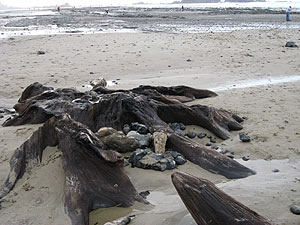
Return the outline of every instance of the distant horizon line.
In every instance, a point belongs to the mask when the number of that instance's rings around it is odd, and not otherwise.
[[[47,5],[40,6],[36,5],[37,6],[11,6],[3,4],[0,0],[0,10],[7,9],[19,9],[38,8],[50,8],[59,6],[62,7],[106,7],[121,6],[125,6],[146,5],[169,5],[182,4],[186,5],[199,4],[208,4],[229,3],[260,3],[258,2],[265,3],[275,3],[273,2],[282,3],[287,3],[291,4],[294,2],[290,1],[286,0],[287,1],[281,0],[182,0],[178,1],[174,0],[173,2],[165,2],[167,3],[162,2],[158,3],[152,2],[142,2],[126,3],[100,4],[87,4],[79,5],[75,4],[73,5],[67,2],[63,4],[59,4]],[[300,0],[295,2],[293,3],[300,3]]]

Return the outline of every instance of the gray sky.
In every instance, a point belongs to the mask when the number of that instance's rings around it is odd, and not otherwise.
[[[79,0],[0,0],[1,3],[5,5],[12,6],[25,7],[42,6],[57,5],[61,5],[67,2],[72,5],[76,6],[81,5],[91,5],[108,4],[106,5],[122,3],[121,4],[127,3],[129,4],[137,2],[146,2],[159,3],[163,2],[166,3],[174,1],[172,0],[83,0],[85,1]]]

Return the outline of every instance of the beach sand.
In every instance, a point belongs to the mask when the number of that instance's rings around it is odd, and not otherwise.
[[[231,138],[225,141],[217,139],[217,145],[234,153],[236,160],[257,171],[257,175],[234,181],[230,181],[221,176],[210,173],[191,163],[181,166],[177,170],[187,172],[210,180],[231,196],[270,220],[273,224],[300,224],[300,217],[291,213],[289,207],[294,204],[300,204],[300,127],[300,49],[283,47],[287,41],[293,41],[300,45],[299,31],[295,29],[287,30],[273,29],[275,30],[249,30],[218,33],[182,34],[150,33],[118,33],[86,35],[76,34],[16,37],[12,40],[4,39],[0,40],[0,74],[1,78],[0,89],[0,107],[9,109],[16,103],[22,92],[29,84],[37,81],[45,85],[55,87],[73,87],[83,91],[92,79],[103,77],[107,80],[117,80],[118,84],[110,88],[114,89],[135,87],[142,84],[171,86],[172,85],[185,85],[216,90],[219,96],[195,101],[188,104],[203,104],[225,109],[247,118],[243,123],[244,128],[242,132],[247,133],[253,140],[249,143],[241,143],[238,136],[239,132],[232,132]],[[2,204],[0,224],[70,224],[70,219],[64,213],[64,174],[59,153],[56,148],[48,148],[40,166],[24,176]],[[195,224],[173,187],[170,176],[173,171],[158,172],[126,167],[126,171],[138,191],[150,190],[149,200],[151,205],[136,204],[129,209],[101,209],[91,214],[91,224],[102,224],[109,219],[130,214],[138,215],[131,224],[161,224]],[[15,127],[0,127],[0,184],[4,181],[9,171],[9,160],[15,149],[23,143],[39,125],[27,125]],[[288,80],[291,76],[294,82],[283,82],[272,85],[272,80],[277,79]],[[268,84],[264,86],[257,86],[252,81],[267,80]],[[250,160],[246,162],[239,160],[244,156],[249,156]],[[202,130],[198,127],[189,126],[189,130]],[[44,55],[37,55],[38,50],[46,51]],[[239,88],[242,84],[249,84],[250,87]],[[8,115],[4,115],[0,122],[4,122]],[[277,174],[271,171],[279,168]]]

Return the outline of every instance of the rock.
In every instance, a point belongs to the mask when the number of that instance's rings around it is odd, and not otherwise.
[[[130,216],[126,216],[118,219],[111,222],[108,222],[103,225],[126,225],[130,223],[131,221],[135,216],[136,215],[132,215]]]
[[[186,128],[184,124],[182,123],[178,123],[180,128],[180,130],[185,130]]]
[[[272,172],[276,173],[280,171],[279,169],[273,169]]]
[[[215,137],[211,137],[210,140],[211,143],[216,143],[216,138]]]
[[[252,139],[248,136],[242,133],[241,134],[240,132],[239,137],[242,142],[250,142],[251,140]]]
[[[226,155],[226,156],[232,159],[234,159],[234,155],[230,154]]]
[[[140,148],[144,148],[149,147],[152,139],[152,135],[150,133],[143,135],[144,134],[140,134],[136,131],[130,131],[127,135],[127,137],[132,137],[136,139],[138,141]]]
[[[150,149],[137,149],[132,155],[129,162],[133,164],[131,166],[146,169],[151,169],[159,171],[163,171],[168,169],[168,170],[176,168],[176,164],[174,160],[170,157],[166,158],[161,154],[157,154],[153,153]]]
[[[211,149],[218,150],[220,148],[217,146],[212,146]]]
[[[185,130],[185,125],[182,123],[172,123],[171,125],[170,123],[170,128],[175,131],[175,132],[180,133],[184,130]]]
[[[194,132],[190,131],[185,135],[188,137],[192,139],[196,137],[198,135]]]
[[[247,161],[251,158],[248,156],[244,156],[243,155],[242,160]]]
[[[297,48],[298,46],[294,43],[296,42],[288,41],[285,46],[286,47],[290,47]]]
[[[185,163],[186,161],[184,157],[180,154],[176,152],[170,151],[163,155],[164,154],[156,154],[149,149],[137,149],[130,157],[129,161],[132,165],[132,167],[136,167],[146,169],[150,169],[160,171],[170,170],[176,168],[176,164],[181,165]]]
[[[154,132],[153,135],[153,139],[155,151],[156,154],[164,154],[165,152],[165,148],[167,140],[167,134],[166,134],[162,132]]]
[[[136,131],[140,134],[145,134],[149,133],[149,131],[148,127],[142,124],[137,123],[139,122],[134,122],[133,124],[132,122],[130,126],[131,130]]]
[[[105,79],[103,78],[100,78],[90,81],[90,85],[95,88],[96,87],[106,87],[107,85],[107,83]]]
[[[144,191],[143,191],[138,194],[143,197],[145,200],[146,198],[150,193],[150,191],[148,190]]]
[[[130,157],[128,161],[129,161],[130,164],[131,162],[132,167],[136,167],[137,166],[137,162],[141,159],[147,154],[148,154],[148,150],[147,152],[148,149],[137,149]]]
[[[183,155],[175,151],[166,151],[166,154],[164,155],[170,155],[172,158],[173,156],[173,158],[177,165],[182,165],[186,163],[186,160]]]
[[[128,137],[121,132],[109,127],[102,127],[104,128],[100,128],[96,134],[98,137],[105,145],[108,149],[111,149],[121,153],[129,152],[133,152],[134,151],[139,147],[139,143],[135,138],[129,137]]]
[[[37,55],[41,55],[45,54],[45,52],[40,50],[38,52],[37,50]]]
[[[201,139],[207,136],[206,135],[205,133],[200,133],[196,135],[198,136],[197,137]]]
[[[298,215],[300,215],[300,206],[298,205],[293,205],[290,207],[290,211],[295,214]]]
[[[123,167],[124,166],[125,167],[130,165],[128,161],[129,160],[124,159]]]
[[[126,136],[130,131],[130,126],[127,124],[126,123],[123,127],[123,132]]]

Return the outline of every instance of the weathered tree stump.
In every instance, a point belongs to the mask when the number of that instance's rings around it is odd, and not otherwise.
[[[186,125],[198,125],[211,131],[221,138],[226,140],[230,135],[229,130],[239,130],[243,128],[240,122],[244,121],[240,117],[225,110],[219,110],[212,107],[198,105],[188,106],[182,103],[182,101],[208,97],[217,96],[214,92],[186,87],[187,86],[163,87],[141,86],[131,90],[111,90],[101,87],[96,87],[87,92],[81,92],[71,89],[56,89],[45,87],[38,83],[35,83],[26,88],[19,101],[14,107],[18,113],[17,117],[7,120],[3,125],[5,126],[27,124],[25,123],[42,123],[48,120],[50,117],[59,115],[63,113],[68,113],[74,120],[86,125],[94,132],[103,127],[112,127],[120,131],[125,124],[129,124],[133,122],[138,122],[146,125],[154,131],[164,131],[170,137],[167,144],[172,148],[184,155],[187,159],[212,172],[226,176],[228,178],[240,178],[255,174],[255,172],[245,167],[233,160],[225,157],[218,153],[200,144],[195,143],[184,137],[177,135],[168,127],[168,123],[176,122],[180,122]]]
[[[0,198],[4,197],[14,186],[19,179],[23,176],[25,172],[30,170],[41,162],[44,149],[48,146],[58,146],[58,149],[62,151],[63,168],[66,174],[65,193],[65,206],[73,224],[79,225],[88,224],[88,220],[89,212],[95,209],[117,206],[129,207],[136,201],[144,202],[144,199],[138,194],[125,172],[123,166],[123,156],[116,152],[111,150],[104,150],[102,142],[98,140],[94,133],[85,126],[73,120],[66,114],[62,114],[48,120],[44,125],[34,132],[30,139],[28,140],[16,150],[10,161],[11,170],[0,192]]]
[[[242,225],[271,225],[270,222],[258,214],[229,196],[225,193],[217,188],[214,184],[207,180],[196,177],[185,173],[176,172],[172,174],[172,181],[178,193],[189,211],[197,223],[199,225]]]
[[[152,132],[161,131],[168,135],[167,147],[183,154],[187,159],[212,172],[220,174],[230,178],[240,178],[255,174],[255,172],[243,166],[235,161],[216,152],[183,136],[178,134],[168,127],[168,123],[175,122],[180,122],[186,125],[199,125],[211,131],[221,138],[226,139],[230,136],[229,131],[242,129],[241,123],[242,119],[236,115],[226,111],[200,105],[188,106],[182,103],[195,99],[216,96],[214,92],[181,86],[171,87],[161,87],[143,86],[130,90],[111,90],[101,87],[94,87],[91,91],[81,92],[71,89],[55,89],[35,83],[25,89],[18,103],[14,107],[18,115],[8,120],[2,125],[7,126],[26,124],[45,123],[26,142],[17,149],[10,162],[11,170],[0,192],[0,198],[6,195],[14,186],[24,173],[40,163],[44,149],[48,146],[57,146],[62,151],[63,159],[63,166],[66,176],[65,205],[73,224],[88,224],[88,214],[91,210],[102,207],[121,206],[130,206],[135,201],[143,201],[136,191],[123,169],[123,158],[119,153],[106,149],[103,144],[94,134],[100,127],[112,127],[118,130],[122,129],[124,125],[138,122],[149,127]]]

